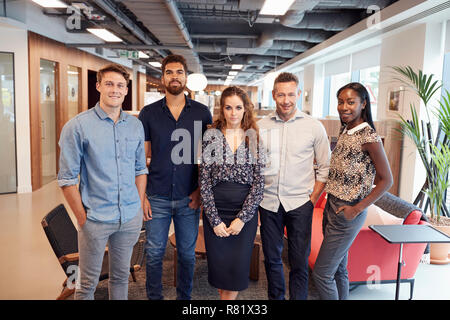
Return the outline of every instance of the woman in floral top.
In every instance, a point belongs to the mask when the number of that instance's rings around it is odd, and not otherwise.
[[[359,83],[349,83],[337,91],[338,105],[338,112],[343,126],[336,146],[332,153],[328,179],[325,189],[328,195],[327,202],[323,214],[323,228],[324,238],[314,267],[313,274],[315,284],[321,299],[330,300],[346,300],[349,293],[349,284],[347,268],[347,256],[350,246],[364,223],[367,213],[367,207],[381,197],[392,185],[392,174],[379,135],[376,133],[371,114],[370,97],[365,87]]]
[[[248,283],[251,254],[257,227],[257,208],[263,198],[264,180],[262,175],[263,161],[264,157],[261,153],[258,131],[253,115],[253,106],[245,92],[237,86],[225,88],[221,96],[219,117],[204,134],[202,149],[202,162],[200,166],[200,191],[205,219],[203,219],[205,244],[208,264],[208,279],[210,284],[218,289],[221,299],[225,300],[236,299],[238,292],[248,288]]]

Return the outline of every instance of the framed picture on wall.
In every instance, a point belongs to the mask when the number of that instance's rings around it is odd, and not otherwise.
[[[395,112],[401,112],[403,101],[403,88],[401,87],[396,87],[394,88],[390,88],[388,94],[388,111]]]

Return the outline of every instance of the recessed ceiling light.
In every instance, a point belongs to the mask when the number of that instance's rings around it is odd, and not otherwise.
[[[47,8],[66,8],[69,6],[63,2],[59,0],[32,0],[32,1],[41,6]]]
[[[230,71],[229,74],[230,76],[234,76],[238,74],[238,72],[236,71]]]
[[[86,30],[91,33],[107,42],[122,42],[122,39],[121,39],[109,31],[105,29],[89,28],[86,29]]]
[[[138,52],[138,57],[141,58],[149,58],[149,56],[143,52],[141,51]]]
[[[243,68],[243,65],[241,64],[233,64],[232,67],[233,70],[239,70]]]
[[[259,13],[261,15],[277,15],[281,16],[285,14],[294,1],[295,0],[284,0],[282,1],[278,0],[265,0],[265,1],[262,8]]]
[[[151,61],[153,62],[149,62],[150,65],[154,67],[159,68],[162,66],[161,63],[156,61]]]

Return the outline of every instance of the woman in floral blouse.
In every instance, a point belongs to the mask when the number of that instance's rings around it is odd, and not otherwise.
[[[221,95],[219,117],[204,134],[202,147],[202,162],[200,166],[200,190],[205,218],[203,219],[205,243],[208,263],[208,279],[210,284],[218,289],[220,296],[222,300],[234,300],[240,292],[248,287],[250,260],[257,227],[257,208],[263,198],[264,180],[262,173],[264,158],[260,149],[258,130],[253,114],[253,106],[247,94],[238,87],[233,86],[225,89]]]

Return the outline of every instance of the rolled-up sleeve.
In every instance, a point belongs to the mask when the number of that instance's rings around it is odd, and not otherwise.
[[[144,128],[141,122],[139,120],[139,142],[137,150],[136,148],[135,176],[143,175],[144,174],[148,174],[148,169],[146,165],[145,143],[145,137]]]
[[[325,183],[327,182],[330,163],[330,159],[331,155],[330,147],[326,131],[322,124],[320,122],[316,129],[316,134],[314,146],[315,159],[317,164],[316,179],[317,181]]]
[[[66,186],[77,185],[79,181],[78,175],[79,176],[83,151],[81,127],[76,117],[70,121],[66,123],[61,132],[59,143],[60,150],[58,180],[58,185],[61,187]]]

